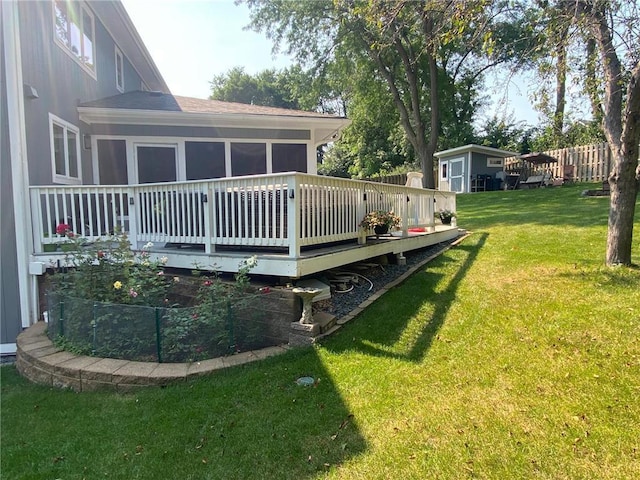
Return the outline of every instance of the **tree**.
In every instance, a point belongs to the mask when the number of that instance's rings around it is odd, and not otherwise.
[[[335,98],[327,85],[314,79],[310,73],[304,70],[298,64],[282,70],[268,69],[253,75],[246,73],[242,67],[235,67],[223,74],[216,75],[211,82],[211,99],[232,102],[310,111],[321,111],[327,113],[343,113],[341,103]]]
[[[640,140],[640,31],[638,27],[638,5],[634,2],[628,4],[595,0],[578,0],[573,2],[575,18],[587,38],[592,39],[599,56],[599,60],[593,71],[598,72],[602,81],[600,85],[603,93],[599,99],[594,98],[593,102],[600,106],[604,133],[612,153],[612,169],[609,178],[611,192],[607,239],[606,260],[607,265],[631,265],[632,238],[636,199],[640,190],[640,165],[638,161]],[[596,84],[598,78],[590,78],[591,84]],[[590,92],[596,96],[600,88]]]
[[[422,1],[397,0],[384,2],[371,0],[280,1],[276,0],[245,0],[251,12],[251,27],[259,31],[265,31],[277,47],[286,42],[289,53],[294,54],[299,61],[319,67],[336,58],[358,61],[365,59],[375,68],[375,79],[384,84],[391,99],[408,142],[421,165],[425,186],[434,187],[433,156],[439,142],[443,118],[441,93],[446,85],[443,80],[448,80],[453,93],[452,98],[456,98],[456,86],[464,77],[472,87],[485,69],[499,58],[498,49],[488,64],[481,64],[479,53],[489,38],[486,34],[494,13],[491,8],[498,3],[487,0],[461,1]],[[457,113],[467,119],[469,110],[459,109]],[[473,94],[473,90],[468,88],[467,93]]]

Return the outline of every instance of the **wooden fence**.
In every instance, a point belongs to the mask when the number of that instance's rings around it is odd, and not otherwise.
[[[606,142],[597,144],[587,145],[547,151],[542,152],[557,159],[557,163],[551,163],[535,166],[526,165],[517,157],[510,157],[505,159],[505,170],[508,172],[517,172],[524,176],[530,175],[534,173],[532,170],[537,170],[550,171],[554,177],[563,177],[564,169],[564,165],[574,165],[575,182],[598,182],[606,180],[610,172],[611,164],[611,152]]]

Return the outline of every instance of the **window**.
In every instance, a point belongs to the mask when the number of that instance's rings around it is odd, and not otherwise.
[[[226,176],[225,167],[225,144],[222,142],[194,142],[186,141],[185,146],[186,180],[193,180],[219,178]]]
[[[306,144],[278,144],[276,143],[272,145],[272,169],[273,173],[294,171],[307,173],[307,148]]]
[[[177,180],[177,147],[174,145],[136,145],[136,150],[138,173],[138,183],[146,183],[173,182]]]
[[[52,158],[53,178],[53,182],[68,184],[77,184],[81,183],[80,154],[79,130],[73,125],[51,114],[49,115],[50,123],[51,151]]]
[[[266,144],[262,143],[231,143],[231,152],[232,176],[255,175],[266,173]]]
[[[122,52],[115,46],[115,66],[116,82],[116,86],[117,90],[123,93],[124,91],[124,64]]]
[[[441,178],[444,180],[448,179],[447,178],[447,173],[448,163],[446,162],[442,162],[441,165]]]
[[[99,180],[101,185],[126,185],[128,182],[128,174],[126,144],[126,140],[101,139],[97,139],[97,149]]]
[[[81,66],[95,77],[95,44],[94,46],[95,32],[94,17],[86,7],[76,2],[69,2],[65,0],[54,0],[55,34],[56,43],[59,45],[77,61]]]

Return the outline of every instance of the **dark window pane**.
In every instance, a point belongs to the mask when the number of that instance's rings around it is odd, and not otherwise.
[[[55,161],[55,173],[59,175],[66,175],[65,143],[64,138],[64,128],[56,124],[53,124],[54,157]]]
[[[266,145],[259,143],[231,143],[231,152],[232,174],[234,176],[266,174]]]
[[[100,184],[105,185],[125,185],[128,183],[126,149],[126,142],[123,140],[97,140],[99,176]]]
[[[225,177],[225,146],[223,142],[185,142],[186,168],[186,176],[187,180],[193,180]]]
[[[67,132],[68,148],[69,169],[68,176],[76,178],[78,177],[78,169],[77,146],[78,148],[77,139],[77,135],[73,132],[69,131]]]
[[[139,183],[146,183],[167,182],[176,181],[176,151],[174,147],[152,146],[137,146],[138,178]]]
[[[304,144],[272,144],[272,155],[273,173],[294,171],[307,173],[307,146]]]

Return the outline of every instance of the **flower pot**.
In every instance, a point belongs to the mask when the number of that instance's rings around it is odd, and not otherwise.
[[[55,252],[58,250],[58,245],[54,243],[46,243],[48,244],[43,244],[43,251],[48,253]]]
[[[450,217],[444,217],[446,218],[441,218],[442,224],[446,225],[450,225],[452,220],[452,218]]]
[[[374,231],[376,235],[380,235],[387,234],[389,230],[389,227],[386,225],[375,225],[374,227]]]

